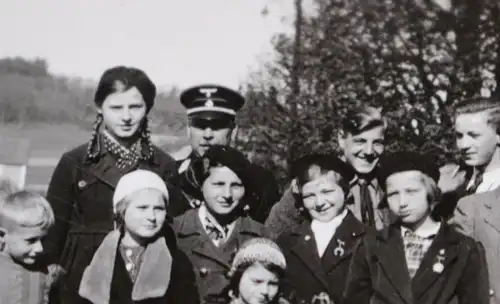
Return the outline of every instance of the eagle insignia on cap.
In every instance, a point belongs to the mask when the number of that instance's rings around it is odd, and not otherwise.
[[[216,93],[217,92],[217,88],[201,88],[200,87],[199,92],[205,95],[207,99],[207,100],[205,103],[205,107],[213,107],[214,105],[214,104],[211,98],[212,94]]]

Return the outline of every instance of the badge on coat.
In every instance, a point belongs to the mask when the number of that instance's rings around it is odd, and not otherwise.
[[[318,294],[313,296],[311,303],[312,304],[333,304],[332,300],[331,300],[329,295],[325,292],[322,292]]]
[[[436,262],[434,263],[432,268],[435,273],[441,273],[444,269],[444,265],[443,263],[445,259],[445,249],[441,249],[436,257]]]
[[[334,255],[338,257],[339,257],[343,256],[345,252],[344,248],[345,244],[345,242],[339,239],[337,239],[337,247],[335,247],[334,251]]]

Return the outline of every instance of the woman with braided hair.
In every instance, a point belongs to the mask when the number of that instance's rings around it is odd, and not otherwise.
[[[53,264],[59,266],[65,274],[65,285],[61,291],[61,303],[79,303],[83,301],[78,295],[78,289],[84,269],[89,265],[93,255],[107,233],[113,230],[113,217],[112,196],[118,180],[125,174],[138,169],[146,169],[154,172],[165,180],[175,199],[182,195],[167,182],[176,175],[175,160],[152,144],[149,132],[147,115],[153,107],[157,88],[144,72],[132,67],[117,66],[105,71],[98,84],[94,99],[97,111],[97,115],[90,142],[63,154],[53,174],[48,190],[47,197],[53,208],[56,219],[55,227],[50,232],[45,243],[45,247]]]

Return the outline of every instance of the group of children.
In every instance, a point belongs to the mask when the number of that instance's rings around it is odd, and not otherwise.
[[[196,185],[201,206],[173,219],[166,213],[173,196],[163,178],[150,170],[136,169],[119,177],[110,203],[114,217],[114,229],[105,236],[87,265],[79,265],[85,269],[76,291],[84,303],[232,303],[323,303],[409,303],[498,303],[498,255],[500,251],[500,213],[497,206],[500,190],[489,191],[459,200],[450,223],[442,211],[442,176],[436,160],[430,156],[408,151],[383,154],[377,165],[377,179],[383,198],[377,208],[390,210],[391,223],[376,231],[376,218],[371,219],[372,225],[364,224],[350,207],[354,200],[351,184],[356,174],[351,165],[331,154],[310,154],[293,161],[290,170],[292,181],[291,191],[303,221],[297,226],[278,233],[248,217],[253,192],[261,181],[256,178],[249,162],[241,152],[227,146],[210,146],[205,155],[194,160],[186,175],[190,184]],[[43,196],[23,190],[19,191],[6,182],[0,192],[0,268],[4,277],[0,285],[0,303],[59,303],[58,291],[66,287],[64,268],[45,261],[43,241],[55,221],[51,205]],[[470,132],[467,126],[475,117],[457,121],[458,142],[467,166],[474,168],[468,188],[478,180],[489,181],[486,190],[496,189],[496,171],[485,168],[483,159],[500,159],[499,121],[492,121],[491,113],[482,118],[488,129]],[[486,150],[476,147],[477,142],[491,148]]]

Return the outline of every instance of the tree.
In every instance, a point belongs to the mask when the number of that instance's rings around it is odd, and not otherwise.
[[[456,100],[469,96],[498,94],[500,77],[500,20],[499,5],[493,1],[458,0],[449,2],[438,0],[385,0],[381,1],[353,0],[315,0],[315,13],[301,17],[299,31],[291,35],[279,32],[272,41],[278,59],[263,66],[261,74],[268,78],[259,81],[255,75],[247,86],[247,96],[252,106],[245,108],[244,119],[249,135],[242,146],[248,150],[260,152],[262,164],[281,168],[277,174],[285,182],[287,161],[312,150],[336,150],[336,130],[347,109],[361,102],[382,107],[390,122],[388,137],[388,150],[405,149],[435,152],[443,162],[454,157],[454,146],[449,109]]]

